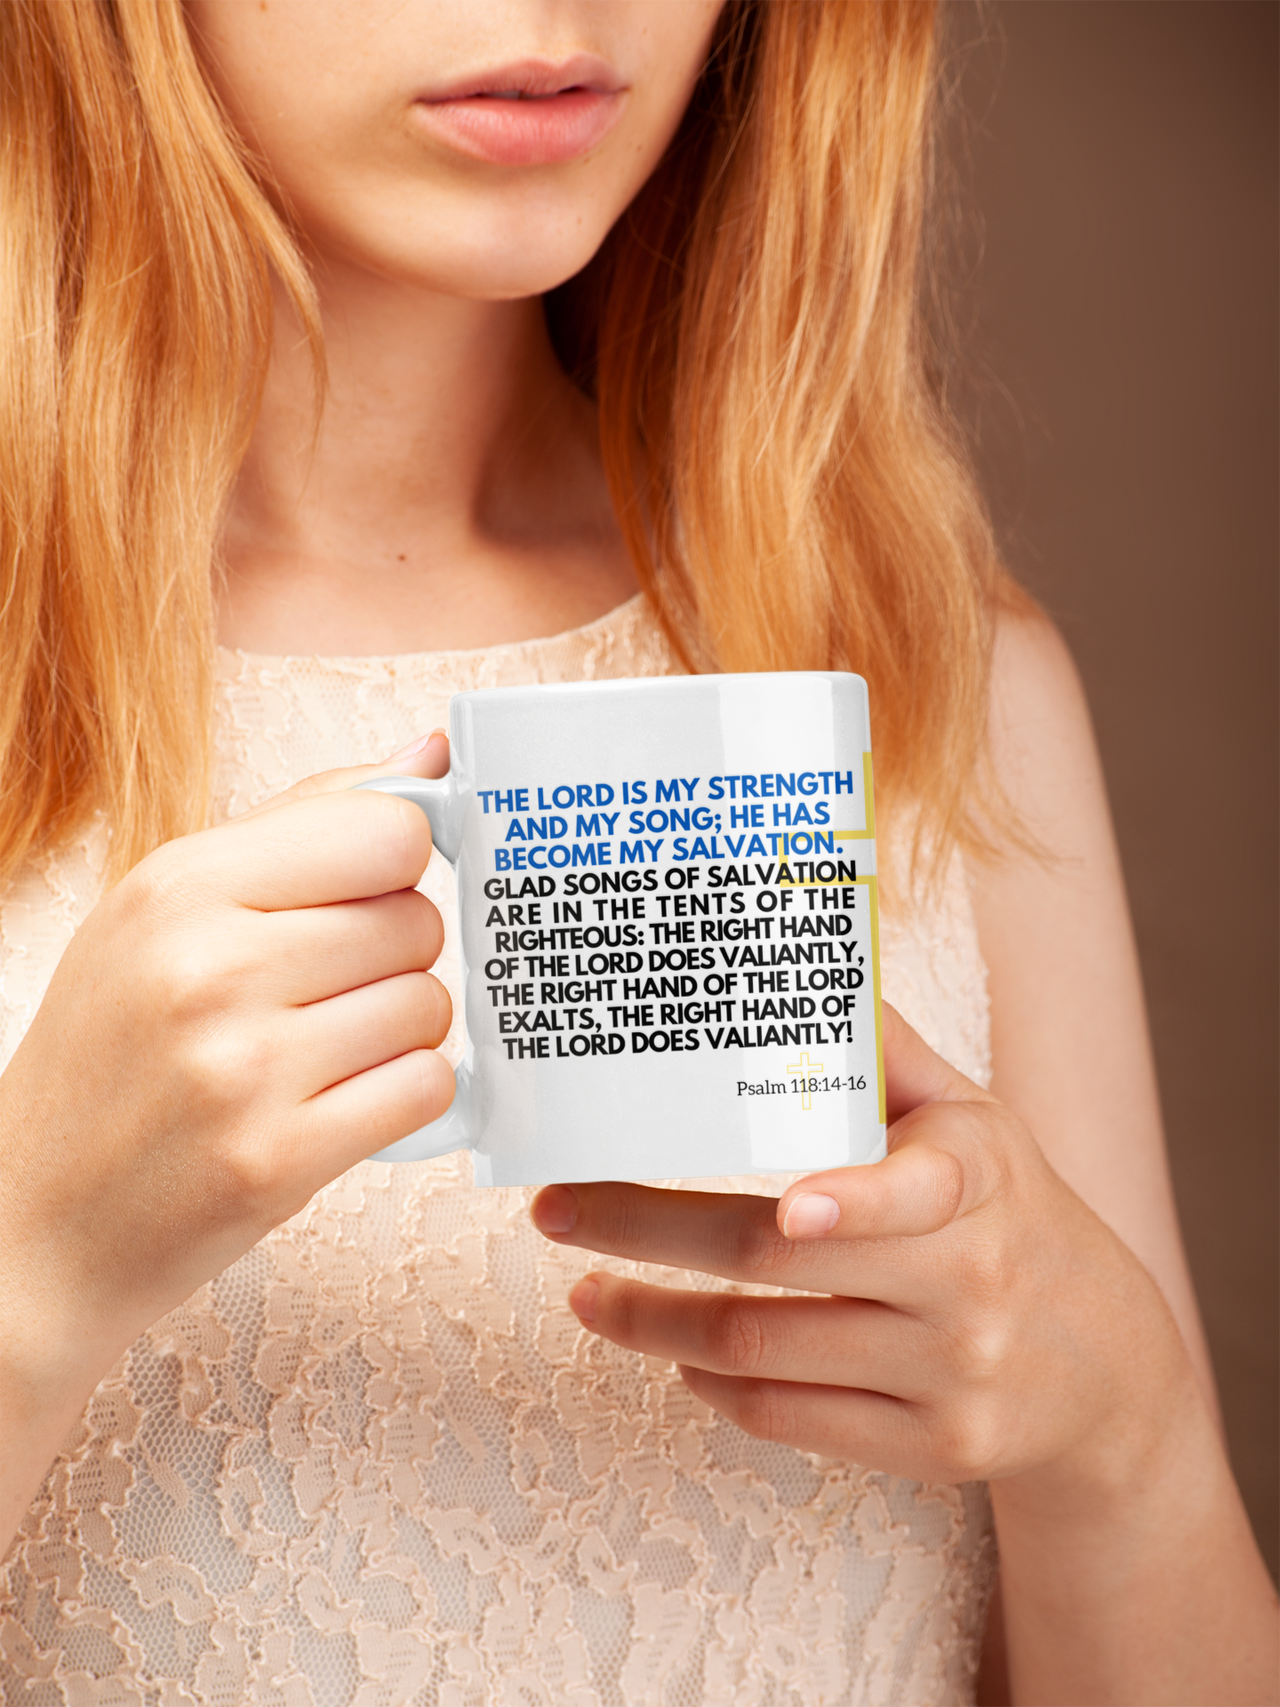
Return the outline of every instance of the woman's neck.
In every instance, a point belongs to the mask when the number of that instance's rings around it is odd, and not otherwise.
[[[595,619],[636,590],[605,488],[593,411],[560,370],[547,336],[540,300],[481,302],[437,295],[356,271],[328,268],[320,289],[329,376],[317,427],[310,355],[291,307],[282,299],[262,407],[224,526],[218,598],[218,639],[250,651],[355,654],[478,647],[562,631]]]

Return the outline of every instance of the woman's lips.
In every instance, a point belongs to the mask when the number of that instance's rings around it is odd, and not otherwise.
[[[540,62],[524,62],[481,74],[442,92],[419,96],[412,106],[418,122],[445,145],[472,158],[505,165],[543,165],[573,160],[600,142],[621,115],[626,89],[605,62],[581,55],[556,67]]]

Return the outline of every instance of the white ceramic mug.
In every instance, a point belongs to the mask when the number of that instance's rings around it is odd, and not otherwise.
[[[381,1152],[379,1159],[407,1162],[469,1147],[476,1183],[499,1186],[610,1178],[673,1178],[816,1169],[878,1160],[885,1155],[874,826],[866,684],[852,673],[784,673],[619,680],[458,693],[450,704],[451,772],[439,781],[384,776],[359,785],[414,800],[429,816],[436,848],[456,867],[467,1038],[453,1105],[441,1118]]]

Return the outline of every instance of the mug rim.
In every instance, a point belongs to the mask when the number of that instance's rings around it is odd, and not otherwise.
[[[866,679],[852,671],[779,671],[692,673],[672,676],[612,677],[591,681],[539,682],[473,689],[460,689],[450,695],[450,702],[462,699],[473,701],[528,696],[545,697],[552,694],[569,696],[624,691],[660,692],[667,691],[683,692],[723,682],[757,682],[763,684],[802,681],[825,681],[833,684],[858,683],[866,690]]]

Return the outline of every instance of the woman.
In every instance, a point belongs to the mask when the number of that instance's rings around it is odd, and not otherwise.
[[[997,1532],[1012,1699],[1035,1702],[1265,1701],[1274,1609],[1214,1427],[1210,1380],[1169,1203],[1131,943],[1086,716],[1060,643],[1005,583],[928,384],[916,302],[933,73],[932,14],[921,4],[364,4],[31,0],[6,12],[6,550],[4,726],[4,1288],[9,1696],[80,1702],[949,1702],[969,1699]],[[447,1106],[454,984],[421,813],[347,788],[368,766],[440,774],[447,695],[467,686],[684,670],[834,667],[867,675],[898,885],[885,943],[885,989],[940,1053],[890,1015],[886,1051],[895,1126],[889,1162],[794,1183],[725,1182],[717,1196],[622,1186],[549,1188],[527,1212],[523,1193],[472,1191],[455,1158],[392,1170],[360,1160]]]

